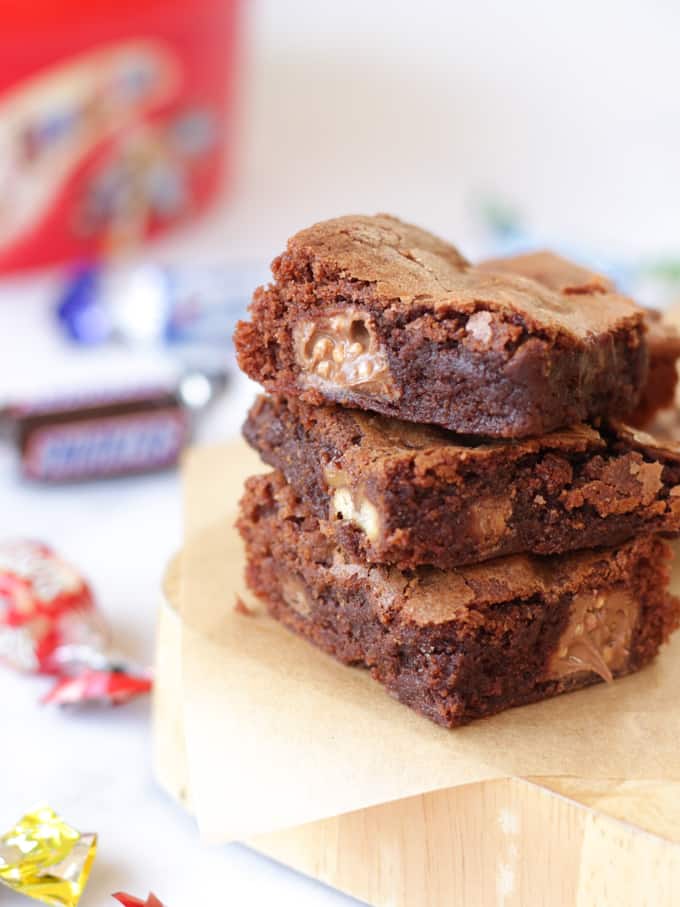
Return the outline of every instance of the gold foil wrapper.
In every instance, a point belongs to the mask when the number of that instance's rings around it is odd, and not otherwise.
[[[76,907],[86,885],[96,853],[97,835],[92,833],[82,834],[67,824],[54,810],[47,806],[41,806],[27,814],[11,829],[0,838],[0,882],[18,892],[43,903],[60,907]]]

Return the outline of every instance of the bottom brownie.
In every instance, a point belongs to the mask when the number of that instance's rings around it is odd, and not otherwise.
[[[657,537],[642,537],[615,548],[585,551],[554,557],[515,556],[445,572],[424,566],[410,571],[352,562],[328,541],[310,510],[298,500],[280,472],[248,479],[238,526],[247,546],[247,581],[274,617],[343,662],[365,666],[398,699],[442,725],[452,727],[516,706],[633,672],[649,662],[679,622],[680,603],[668,593],[670,547]]]

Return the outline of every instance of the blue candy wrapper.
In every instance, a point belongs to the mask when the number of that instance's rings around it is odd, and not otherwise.
[[[259,266],[172,267],[153,264],[82,266],[71,273],[58,298],[56,312],[61,328],[72,341],[87,347],[114,341],[132,345],[145,344],[175,345],[194,344],[230,346],[232,333],[237,320],[244,315],[254,288],[268,279],[267,269]]]

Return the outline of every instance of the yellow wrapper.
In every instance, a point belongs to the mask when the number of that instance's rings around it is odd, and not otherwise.
[[[41,806],[27,814],[0,839],[0,881],[14,890],[41,902],[59,907],[76,907],[87,882],[96,853],[97,834],[82,834],[71,827],[49,806]]]

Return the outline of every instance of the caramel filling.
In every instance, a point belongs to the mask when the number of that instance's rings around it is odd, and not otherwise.
[[[626,667],[629,659],[632,635],[639,611],[639,606],[625,590],[615,589],[601,594],[596,593],[576,595],[572,603],[569,622],[548,665],[547,675],[549,679],[558,679],[580,672],[594,672],[607,682],[613,681],[613,673]]]
[[[328,391],[350,389],[360,393],[395,396],[394,385],[388,364],[386,352],[379,342],[370,316],[352,309],[346,309],[338,313],[299,323],[294,327],[293,338],[296,360],[302,369],[305,383],[309,386]]]
[[[508,530],[508,521],[511,517],[513,512],[513,504],[511,498],[490,497],[488,498],[481,498],[471,507],[470,512],[469,530],[481,552],[493,551]]]
[[[378,511],[374,505],[361,492],[353,492],[349,485],[349,478],[346,472],[331,465],[325,471],[327,483],[331,492],[329,519],[340,518],[349,522],[361,529],[372,543],[378,539],[380,532],[380,523]]]
[[[292,576],[288,576],[281,584],[281,594],[286,604],[294,611],[301,616],[306,618],[310,615],[312,608],[307,590],[302,582],[299,578]]]

